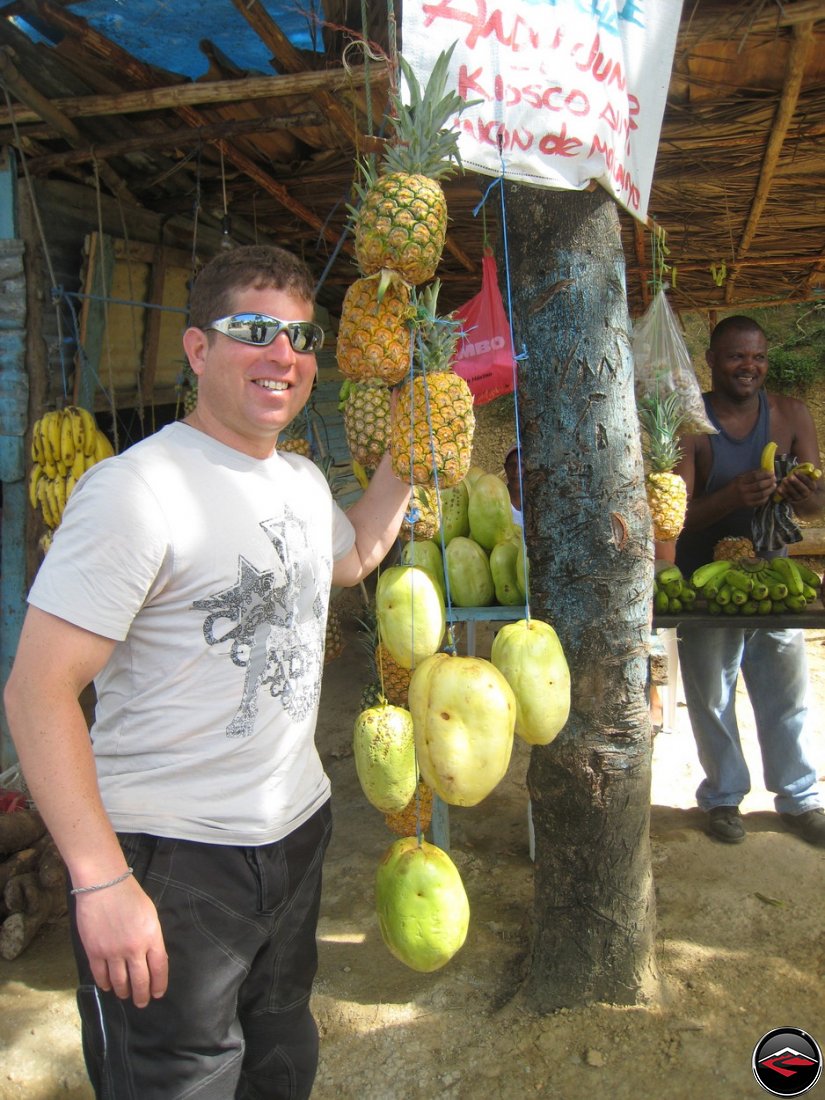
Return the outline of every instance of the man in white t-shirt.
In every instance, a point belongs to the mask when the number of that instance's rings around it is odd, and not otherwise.
[[[276,451],[277,435],[300,413],[310,394],[324,332],[313,321],[313,282],[305,265],[280,249],[254,246],[222,253],[203,269],[193,286],[184,349],[198,381],[198,404],[192,414],[88,471],[77,486],[29,596],[29,608],[5,698],[9,724],[31,793],[67,863],[72,885],[71,918],[80,978],[78,999],[87,1067],[97,1096],[118,1100],[154,1098],[309,1097],[317,1063],[317,1030],[309,1009],[323,857],[331,827],[328,784],[314,742],[330,585],[355,585],[378,565],[394,541],[410,494],[383,460],[362,499],[345,515],[335,504],[321,472],[308,459]],[[90,734],[77,696],[94,680],[98,704]]]

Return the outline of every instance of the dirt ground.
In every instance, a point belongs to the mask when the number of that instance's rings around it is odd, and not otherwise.
[[[725,846],[707,838],[693,796],[700,776],[681,692],[677,689],[676,724],[655,737],[651,828],[658,914],[656,950],[659,984],[656,1000],[637,1007],[598,1006],[541,1017],[530,1012],[519,995],[532,893],[532,866],[528,851],[525,776],[529,751],[518,743],[507,777],[479,807],[450,812],[451,854],[462,875],[473,913],[466,945],[444,969],[420,976],[392,958],[380,938],[373,906],[374,870],[393,837],[360,792],[351,752],[351,731],[364,674],[362,651],[350,624],[344,655],[326,668],[318,741],[334,787],[335,832],[327,863],[319,935],[321,965],[313,1003],[321,1034],[321,1061],[313,1100],[391,1100],[550,1097],[568,1100],[611,1094],[612,1100],[720,1098],[738,1100],[764,1095],[751,1073],[752,1048],[773,1027],[800,1026],[825,1045],[825,918],[822,913],[825,854],[784,832],[761,785],[761,770],[746,696],[739,707],[755,787],[743,805],[749,839],[740,846]],[[17,961],[0,963],[0,1100],[87,1100],[91,1095],[82,1064],[65,921],[51,924]],[[808,631],[812,699],[811,732],[825,774],[825,631]],[[487,656],[490,632],[480,626],[475,651]],[[810,1095],[825,1095],[821,1081]]]

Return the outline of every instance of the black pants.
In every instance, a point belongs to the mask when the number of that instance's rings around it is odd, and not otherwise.
[[[303,1100],[310,1095],[317,1066],[319,1035],[308,1005],[317,965],[316,933],[323,857],[332,832],[329,802],[283,841],[264,846],[243,848],[163,839],[139,833],[119,836],[128,862],[157,907],[169,959],[169,987],[165,996],[142,1009],[96,988],[72,918],[80,985],[78,995],[87,1070],[99,1100]]]

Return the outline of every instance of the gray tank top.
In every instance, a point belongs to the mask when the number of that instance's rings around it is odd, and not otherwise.
[[[767,398],[764,391],[760,391],[758,417],[753,429],[746,437],[739,439],[730,436],[721,426],[714,413],[707,392],[703,397],[708,418],[719,433],[709,436],[712,456],[710,472],[702,495],[706,495],[725,486],[739,474],[759,467],[762,451],[770,438],[770,418]],[[696,568],[712,560],[714,545],[722,538],[728,536],[751,537],[752,508],[743,508],[728,515],[701,531],[684,532],[677,538],[676,563],[687,577]]]

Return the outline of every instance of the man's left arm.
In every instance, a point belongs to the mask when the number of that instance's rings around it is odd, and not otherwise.
[[[410,500],[410,485],[398,479],[392,471],[388,452],[383,457],[362,497],[346,512],[355,529],[357,539],[348,554],[333,564],[332,585],[350,587],[358,583],[371,573],[382,561],[395,541]]]

